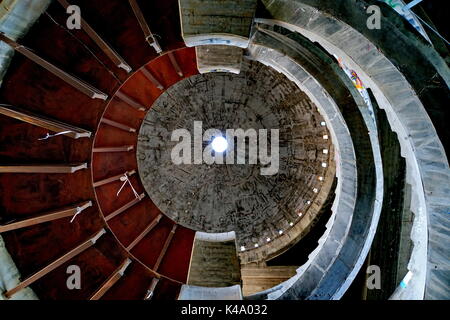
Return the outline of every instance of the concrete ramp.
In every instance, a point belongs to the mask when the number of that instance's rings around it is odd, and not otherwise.
[[[189,285],[215,288],[224,287],[228,287],[236,285],[240,285],[241,281],[240,267],[236,249],[234,232],[223,234],[208,234],[197,232],[195,237],[187,283]],[[233,237],[229,237],[230,233]]]
[[[240,285],[230,286],[232,287],[216,288],[210,288],[194,286],[187,285],[183,285],[181,289],[180,294],[178,300],[242,300],[242,293]]]
[[[219,72],[228,72],[238,74],[240,73],[243,53],[243,49],[238,47],[233,46],[219,45],[206,45],[196,47],[197,59],[197,66],[200,73]]]

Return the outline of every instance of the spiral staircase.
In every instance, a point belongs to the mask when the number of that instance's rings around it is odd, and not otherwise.
[[[450,75],[447,64],[437,51],[390,8],[376,1],[275,0],[265,1],[169,0],[165,1],[113,0],[103,1],[71,0],[43,1],[34,9],[35,1],[18,0],[1,2],[7,9],[0,39],[8,60],[0,89],[0,227],[2,244],[0,288],[4,299],[110,299],[176,299],[192,285],[209,288],[240,284],[233,272],[233,281],[202,279],[202,259],[216,261],[217,250],[228,255],[233,251],[242,268],[237,276],[245,282],[252,277],[268,281],[248,283],[255,288],[244,292],[248,299],[340,299],[368,263],[390,265],[389,257],[397,257],[389,294],[394,298],[448,299],[450,271],[448,258],[450,173],[447,157],[449,132],[447,125]],[[149,195],[139,173],[137,148],[140,129],[149,110],[171,87],[207,72],[240,72],[241,60],[254,61],[275,70],[298,86],[318,110],[326,126],[321,133],[331,137],[327,148],[333,151],[317,160],[328,165],[321,173],[320,191],[308,183],[308,207],[291,223],[262,245],[251,247],[232,241],[232,251],[224,247],[229,238],[215,245],[198,240],[198,231],[178,222],[158,207]],[[370,109],[336,60],[337,55],[355,71],[367,87],[374,107]],[[382,30],[368,30],[366,7],[376,3],[382,8]],[[66,10],[71,4],[81,7],[82,29],[68,29]],[[302,262],[270,264],[271,260],[281,259],[310,240]],[[74,264],[82,270],[81,289],[71,290],[67,287],[68,267]],[[406,289],[398,282],[408,271],[414,274]],[[34,13],[25,27],[22,23],[30,10]],[[211,275],[222,272],[211,262]],[[394,252],[382,254],[390,244]]]

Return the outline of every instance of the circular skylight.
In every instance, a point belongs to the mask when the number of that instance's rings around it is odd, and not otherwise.
[[[228,143],[226,139],[224,137],[220,136],[216,137],[215,137],[212,142],[212,149],[216,152],[221,153],[225,151],[228,147]]]

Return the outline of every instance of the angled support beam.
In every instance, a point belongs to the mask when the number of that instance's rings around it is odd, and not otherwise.
[[[116,96],[118,98],[126,103],[130,106],[140,111],[145,111],[146,109],[146,107],[142,105],[138,102],[124,93],[120,91],[117,91]]]
[[[159,278],[153,278],[149,288],[144,298],[144,300],[151,300],[153,296],[154,292],[155,289],[159,281]]]
[[[159,89],[162,90],[164,89],[163,85],[154,77],[148,69],[144,66],[141,70],[145,77],[155,86]]]
[[[16,51],[20,53],[39,65],[48,71],[61,79],[81,92],[93,99],[99,99],[106,100],[109,96],[85,82],[69,74],[43,59],[37,55],[29,49],[19,44],[7,37],[2,33],[0,33],[0,39],[6,43],[10,46]]]
[[[177,61],[175,56],[174,56],[173,52],[170,52],[169,51],[168,56],[174,68],[179,76],[179,77],[183,77],[184,75]]]
[[[136,198],[131,201],[123,206],[112,213],[105,217],[105,220],[108,221],[112,219],[138,203],[145,197],[145,193],[142,193],[139,198]]]
[[[92,206],[92,201],[87,201],[85,202],[74,206],[44,214],[21,221],[15,222],[10,223],[5,225],[0,225],[0,233],[19,229],[43,223],[77,215],[86,209]]]
[[[98,181],[93,184],[94,187],[99,187],[113,182],[118,181],[125,175],[126,175],[129,177],[136,173],[135,169],[130,171],[123,173],[125,174],[118,175],[108,178]]]
[[[118,68],[122,68],[128,73],[132,71],[132,69],[118,53],[104,41],[86,21],[81,17],[81,27],[86,33],[98,46]],[[65,0],[57,0],[66,10],[71,5]]]
[[[124,273],[128,267],[131,263],[131,261],[128,257],[120,266],[120,267],[113,272],[113,273],[102,285],[90,298],[90,300],[98,300],[116,283],[124,274]]]
[[[54,174],[63,173],[73,173],[80,170],[87,168],[87,163],[80,163],[82,164],[66,165],[0,165],[0,173],[56,173]]]
[[[136,129],[125,125],[120,123],[106,118],[102,118],[101,123],[117,128],[128,132],[135,133],[136,131]]]
[[[133,150],[134,148],[134,146],[130,145],[129,146],[113,147],[107,147],[97,148],[93,148],[93,152],[96,153],[105,153],[124,152],[128,152]]]
[[[139,234],[137,238],[131,243],[127,246],[127,250],[130,251],[149,233],[154,227],[158,224],[162,217],[162,214],[159,214],[156,218],[152,220],[152,221],[146,228],[143,232]]]
[[[48,130],[63,135],[76,139],[86,137],[88,138],[91,137],[91,132],[77,127],[66,124],[56,120],[52,120],[48,118],[34,114],[33,113],[16,108],[12,109],[11,106],[4,105],[0,105],[0,114],[37,126]]]
[[[153,47],[158,54],[162,52],[162,50],[158,42],[152,33],[138,4],[136,0],[129,0],[129,2],[135,15],[144,34],[145,38],[145,39],[149,44],[152,48]]]
[[[30,285],[65,263],[71,259],[89,248],[94,245],[101,236],[107,232],[103,228],[100,232],[96,233],[93,237],[70,251],[56,260],[45,267],[17,285],[16,287],[7,291],[4,295],[8,298],[22,289]]]
[[[172,240],[177,228],[177,225],[175,224],[172,229],[169,235],[166,240],[162,250],[153,268],[154,271],[157,271],[163,259]]]

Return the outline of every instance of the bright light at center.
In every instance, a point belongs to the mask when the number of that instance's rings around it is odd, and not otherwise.
[[[224,137],[220,136],[219,137],[215,137],[212,142],[212,149],[216,152],[221,153],[225,151],[228,147],[228,143],[226,139]]]

